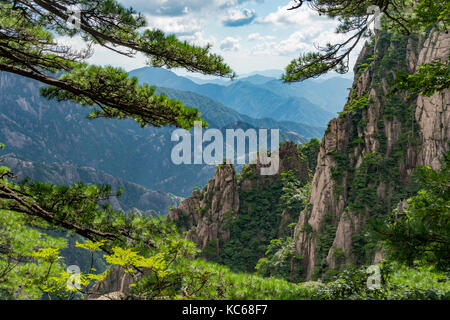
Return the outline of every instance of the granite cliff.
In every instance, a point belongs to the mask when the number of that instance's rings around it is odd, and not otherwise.
[[[303,207],[301,188],[306,185],[310,177],[307,158],[300,152],[298,146],[290,141],[281,145],[279,150],[280,164],[278,173],[271,176],[264,176],[260,174],[261,163],[244,166],[241,174],[237,174],[233,166],[225,164],[219,165],[214,176],[203,189],[194,190],[192,196],[187,198],[169,212],[168,218],[176,223],[180,232],[186,232],[186,237],[194,241],[208,259],[222,263],[238,270],[253,271],[258,259],[263,257],[268,245],[271,240],[285,236],[289,233],[290,224],[294,223]]]
[[[292,206],[286,199],[294,200],[298,195],[298,190],[308,182],[308,168],[304,155],[298,154],[295,144],[287,143],[280,148],[281,167],[278,175],[269,178],[257,175],[257,166],[249,166],[238,176],[232,166],[220,165],[214,177],[203,190],[195,190],[192,195],[169,213],[169,218],[176,222],[181,232],[196,243],[207,258],[246,271],[254,271],[255,262],[262,257],[270,239],[289,237],[288,225],[298,218],[293,235],[293,251],[299,260],[290,267],[308,280],[330,276],[339,271],[346,264],[370,264],[380,261],[383,256],[382,248],[370,236],[368,229],[369,223],[390,213],[418,191],[412,175],[418,166],[429,164],[435,169],[439,169],[441,156],[449,149],[450,97],[448,90],[429,97],[411,95],[407,92],[392,94],[391,86],[398,72],[414,73],[420,65],[439,59],[447,61],[450,51],[450,38],[448,34],[431,31],[423,36],[404,36],[382,33],[377,34],[362,50],[355,67],[355,78],[346,104],[338,117],[330,121],[318,153],[308,201]],[[283,193],[289,183],[286,172],[295,172],[296,187],[288,192]],[[271,227],[262,228],[261,219]]]
[[[346,105],[338,118],[331,120],[322,141],[312,185],[310,200],[311,206],[300,215],[295,231],[295,251],[303,256],[302,265],[307,280],[338,271],[345,264],[357,264],[378,262],[383,256],[382,250],[367,237],[366,227],[368,220],[374,217],[388,214],[404,200],[416,192],[411,176],[418,166],[429,164],[435,169],[439,168],[441,155],[449,149],[450,97],[448,90],[429,97],[411,96],[406,92],[390,96],[390,83],[398,71],[414,72],[421,65],[437,59],[447,61],[450,53],[450,35],[431,31],[426,36],[408,37],[384,34],[377,34],[372,43],[367,43],[360,55],[355,68],[355,79]]]

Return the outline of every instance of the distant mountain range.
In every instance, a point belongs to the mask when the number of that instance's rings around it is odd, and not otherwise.
[[[279,80],[274,80],[268,81],[262,84],[262,87],[279,95],[287,97],[296,97],[302,99],[306,99],[326,110],[329,112],[333,113],[333,117],[336,117],[336,113],[341,111],[347,101],[348,95],[348,91],[347,89],[351,87],[353,81],[342,77],[334,77],[322,81],[316,80],[312,80],[301,82],[286,84]]]
[[[124,211],[128,211],[132,210],[147,215],[157,215],[157,213],[165,214],[168,213],[170,207],[178,205],[182,198],[176,196],[169,193],[165,193],[148,189],[135,183],[128,182],[104,172],[90,167],[85,167],[77,166],[69,162],[59,163],[43,163],[30,161],[22,158],[14,154],[7,154],[0,157],[0,165],[10,167],[18,179],[28,178],[34,181],[40,181],[60,185],[69,185],[80,182],[88,184],[110,185],[113,193],[117,192],[119,187],[124,190],[122,196],[118,197],[113,196],[109,201],[114,209]]]
[[[268,117],[256,119],[238,112],[210,98],[191,92],[165,88],[158,88],[156,93],[165,93],[169,98],[181,100],[186,105],[197,109],[201,111],[203,119],[207,121],[211,128],[223,128],[229,125],[232,125],[238,122],[246,123],[256,128],[275,128],[280,129],[282,140],[287,140],[303,142],[312,138],[322,136],[326,126],[320,127],[313,126],[288,120],[284,121],[278,121]]]
[[[244,78],[249,78],[252,76],[260,76],[266,78],[270,80],[279,79],[283,73],[283,71],[274,69],[272,70],[265,70],[257,71],[250,73],[238,75],[237,80],[244,80]],[[184,77],[189,79],[198,84],[204,84],[211,83],[221,85],[228,85],[233,83],[233,80],[227,79],[218,79],[215,77],[205,76],[207,77],[202,78],[190,75],[184,75]]]
[[[287,120],[320,127],[325,127],[347,101],[348,92],[347,88],[351,87],[352,80],[342,77],[335,77],[323,80],[308,80],[303,82],[287,84],[281,81],[276,77],[268,76],[276,72],[276,69],[263,75],[259,74],[251,74],[240,77],[236,80],[225,82],[224,81],[212,83],[207,80],[192,80],[186,77],[179,76],[172,72],[165,69],[145,67],[131,71],[130,75],[136,76],[142,82],[159,85],[164,87],[193,92],[209,97],[243,114],[256,118],[271,118],[277,120]]]
[[[240,76],[238,77],[243,78],[255,75],[259,75],[272,78],[279,79],[282,75],[284,72],[283,70],[273,69],[268,69],[266,70],[260,70],[245,74],[238,75]]]
[[[175,143],[171,141],[172,127],[159,128],[149,127],[142,129],[133,120],[100,119],[90,120],[85,117],[91,109],[73,103],[50,101],[40,96],[39,89],[43,86],[39,82],[4,72],[0,72],[0,142],[7,144],[2,154],[11,154],[34,163],[61,164],[68,162],[75,167],[88,167],[110,175],[124,182],[135,183],[149,190],[157,190],[182,196],[190,195],[194,187],[204,185],[214,174],[215,166],[201,165],[174,165],[171,160],[171,151]],[[170,89],[158,88],[158,92],[165,92],[169,97],[181,100],[184,104],[199,109],[211,128],[225,129],[238,127],[253,128],[279,128],[282,140],[289,140],[299,143],[314,137],[321,138],[325,129],[290,121],[277,121],[269,118],[257,119],[241,114],[207,97],[191,92]],[[43,177],[45,173],[33,173],[33,177]]]
[[[167,70],[158,68],[145,67],[130,72],[130,75],[137,77],[141,83],[158,84],[163,87],[192,92],[208,97],[242,114],[255,118],[271,118],[275,120],[288,120],[300,123],[306,123],[312,126],[325,127],[330,119],[335,115],[313,104],[306,99],[292,96],[281,96],[263,86],[254,84],[246,81],[234,81],[231,85],[225,86],[214,84],[207,84],[199,85],[188,79],[177,75]]]

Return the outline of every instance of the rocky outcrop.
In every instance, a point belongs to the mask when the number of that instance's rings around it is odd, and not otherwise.
[[[105,279],[101,281],[96,283],[91,290],[89,295],[89,299],[104,300],[125,300],[129,296],[130,292],[130,286],[135,280],[129,273],[125,273],[121,267],[116,265],[109,270],[107,275]]]
[[[227,242],[230,238],[230,229],[223,229],[227,221],[234,218],[239,210],[239,199],[237,179],[235,171],[232,165],[223,164],[218,166],[214,178],[210,180],[203,190],[194,190],[192,196],[182,201],[180,205],[169,212],[168,218],[177,222],[181,233],[187,231],[186,237],[195,242],[203,250],[211,240],[216,240],[220,238]]]
[[[380,250],[365,238],[366,221],[372,217],[390,213],[398,203],[415,192],[411,183],[411,174],[418,166],[429,164],[435,169],[439,168],[441,155],[449,149],[450,97],[448,90],[429,97],[409,97],[406,92],[388,98],[389,84],[396,72],[401,70],[412,73],[422,64],[437,59],[448,60],[450,52],[450,34],[432,32],[425,37],[413,38],[377,34],[374,42],[365,46],[360,55],[355,68],[355,79],[348,102],[339,117],[331,121],[322,142],[312,183],[310,200],[311,206],[301,214],[295,230],[296,252],[304,257],[302,264],[308,280],[330,269],[337,269],[348,263],[370,263],[381,260]]]
[[[117,292],[111,292],[103,295],[97,298],[90,300],[125,300],[129,297],[123,293],[119,291],[115,291]]]
[[[299,186],[305,184],[309,179],[308,166],[305,158],[298,149],[297,145],[291,142],[283,143],[279,150],[280,163],[278,173],[271,176],[260,175],[261,163],[245,166],[241,174],[236,174],[235,169],[232,165],[223,164],[218,166],[214,178],[201,190],[194,190],[192,196],[182,201],[180,205],[169,212],[168,218],[176,223],[180,232],[186,232],[186,237],[196,243],[199,248],[203,250],[205,255],[219,255],[220,248],[233,240],[235,244],[232,251],[250,249],[245,247],[245,243],[251,241],[249,234],[253,234],[262,246],[266,245],[270,240],[286,231],[289,224],[293,219],[294,214],[296,218],[300,211],[294,212],[296,208],[294,204],[290,210],[281,203],[286,200],[281,196],[283,191],[285,175],[289,173],[291,180],[297,181]],[[265,219],[272,221],[273,225],[255,226],[251,228],[245,219],[260,219],[256,223]],[[264,198],[268,205],[262,206],[255,198],[262,193],[266,194],[271,198]],[[230,262],[218,259],[218,261],[226,264]],[[240,228],[233,228],[233,224],[238,224]],[[248,226],[252,230],[245,230]]]
[[[449,129],[450,117],[450,94],[448,90],[442,93],[436,93],[430,97],[418,97],[415,115],[417,121],[421,129],[420,136],[423,147],[420,151],[417,157],[417,163],[420,165],[430,164],[436,171],[440,166],[439,157],[449,149],[448,142],[450,135]],[[430,62],[436,59],[441,59],[445,62],[450,56],[450,35],[446,33],[433,32],[424,43],[418,55],[414,68],[415,69],[422,64]],[[414,61],[414,55],[411,53],[411,60]]]

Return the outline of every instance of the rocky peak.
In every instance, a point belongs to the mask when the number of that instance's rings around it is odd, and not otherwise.
[[[169,213],[168,218],[176,222],[181,233],[187,231],[186,237],[194,241],[203,250],[209,241],[221,238],[228,241],[230,237],[230,231],[224,228],[225,222],[237,214],[239,209],[239,199],[237,179],[234,167],[231,165],[223,164],[218,166],[214,176],[202,190],[197,189],[193,191],[192,196],[182,201],[179,206],[173,209]]]
[[[262,164],[258,162],[244,167],[240,175],[236,173],[232,165],[223,164],[218,166],[213,179],[201,190],[194,190],[192,196],[182,201],[180,205],[170,211],[168,218],[176,223],[180,232],[186,232],[186,237],[194,241],[203,252],[205,256],[213,256],[219,261],[226,264],[229,262],[220,260],[222,248],[233,243],[233,252],[248,249],[246,243],[252,240],[251,233],[255,238],[253,242],[260,242],[259,250],[263,253],[257,253],[255,259],[265,252],[264,246],[277,236],[286,232],[288,224],[296,220],[301,210],[297,202],[290,211],[284,202],[291,200],[291,195],[284,194],[286,185],[293,195],[294,189],[303,186],[309,180],[309,175],[307,162],[295,143],[287,142],[282,144],[279,150],[280,162],[278,174],[267,176],[259,174]],[[259,197],[263,198],[264,204],[259,201]],[[256,262],[249,264],[254,267]],[[266,219],[272,223],[263,222]],[[241,258],[235,258],[235,262]]]
[[[304,256],[302,264],[308,280],[320,275],[329,270],[338,269],[345,264],[372,263],[375,255],[379,261],[380,253],[376,246],[366,238],[366,223],[371,217],[388,214],[403,200],[415,192],[411,183],[411,174],[420,165],[431,164],[436,170],[439,166],[439,158],[448,149],[450,114],[449,108],[450,96],[448,90],[429,97],[411,97],[406,93],[387,98],[389,90],[389,81],[394,79],[396,71],[414,72],[421,64],[437,59],[448,59],[450,51],[450,35],[432,31],[425,37],[405,37],[378,33],[376,39],[362,50],[355,68],[355,80],[347,103],[339,117],[330,121],[321,145],[311,189],[310,208],[301,214],[295,230],[296,252]]]

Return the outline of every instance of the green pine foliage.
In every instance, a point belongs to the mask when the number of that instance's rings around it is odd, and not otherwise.
[[[135,12],[132,8],[127,9],[114,0],[70,1],[71,8],[77,7],[81,15],[74,25],[69,24],[69,2],[51,1],[15,1],[9,0],[0,2],[0,28],[4,36],[0,41],[0,70],[37,80],[50,86],[42,90],[42,94],[48,98],[60,101],[69,100],[97,108],[90,114],[91,118],[103,117],[110,118],[133,118],[142,126],[151,125],[155,126],[174,125],[185,128],[193,127],[194,121],[201,120],[199,111],[183,105],[180,101],[168,99],[164,94],[157,95],[154,88],[147,85],[139,85],[136,78],[130,78],[124,69],[109,66],[105,67],[90,65],[85,62],[92,54],[92,46],[95,44],[128,57],[133,57],[139,52],[148,58],[148,64],[156,67],[181,68],[206,74],[234,78],[235,74],[220,56],[210,53],[210,45],[203,47],[195,46],[179,40],[173,35],[165,35],[162,31],[143,28],[147,23],[143,14]],[[86,46],[85,49],[77,51],[57,43],[56,39],[61,36],[80,36]]]
[[[369,38],[374,34],[371,29],[374,19],[373,13],[367,9],[376,6],[382,16],[380,20],[382,31],[400,35],[415,35],[424,34],[431,29],[448,32],[450,8],[449,2],[445,0],[395,1],[372,0],[362,1],[347,1],[313,1],[312,8],[319,14],[339,19],[339,26],[335,29],[337,33],[345,34],[346,39],[339,43],[330,43],[318,48],[318,52],[305,52],[299,58],[292,60],[286,69],[282,79],[287,82],[301,81],[319,76],[330,71],[341,73],[348,72],[350,55],[357,46],[359,42]],[[417,76],[404,75],[403,80],[399,81],[400,87],[416,88],[416,91],[420,91],[430,95],[434,92],[443,90],[442,84],[447,85],[445,76],[448,72],[448,66],[436,70],[434,62],[424,66]],[[355,73],[361,72],[370,65],[364,61]],[[439,76],[435,79],[425,76],[425,74]],[[301,8],[303,3],[302,1],[295,9]],[[426,85],[421,87],[417,84]]]
[[[392,94],[400,91],[406,91],[412,94],[418,94],[430,97],[436,92],[442,92],[450,87],[450,64],[448,61],[444,63],[438,60],[419,66],[415,74],[409,74],[405,72],[398,72],[396,81],[393,83],[394,87]]]
[[[50,270],[49,276],[55,276],[64,270],[64,266],[57,261],[52,261],[48,259],[44,259],[37,263],[34,253],[44,249],[52,248],[57,251],[65,247],[66,243],[66,239],[52,237],[37,229],[27,226],[29,218],[26,214],[7,210],[0,210],[0,299],[40,299],[43,294],[41,287],[44,283],[48,273]]]
[[[265,253],[265,257],[260,259],[255,267],[257,274],[266,277],[274,277],[287,280],[291,282],[296,283],[303,281],[303,274],[300,263],[303,257],[295,252],[295,244],[292,237],[287,237],[283,239],[277,239],[271,240],[266,252]]]
[[[434,267],[441,271],[449,271],[450,260],[450,154],[448,151],[442,159],[442,168],[437,172],[429,166],[420,167],[414,175],[421,188],[417,194],[407,200],[406,208],[400,212],[395,211],[382,222],[373,226],[373,231],[379,240],[383,241],[389,255],[393,259],[411,265],[420,264]]]
[[[307,142],[300,145],[299,148],[300,152],[306,157],[307,161],[308,167],[310,170],[312,175],[314,174],[317,163],[317,159],[319,152],[321,144],[321,143],[318,139],[314,138]]]

